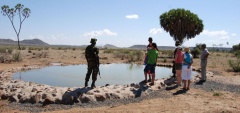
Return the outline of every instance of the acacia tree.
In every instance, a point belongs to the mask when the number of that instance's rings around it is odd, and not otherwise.
[[[201,19],[199,19],[197,15],[192,13],[188,10],[182,9],[173,9],[168,12],[163,13],[160,17],[160,23],[161,27],[163,27],[166,32],[169,32],[170,36],[172,36],[174,40],[174,41],[179,40],[181,44],[187,39],[189,39],[193,38],[197,35],[201,33],[203,30],[204,26]]]
[[[1,8],[2,10],[1,12],[3,15],[8,17],[12,25],[17,36],[18,41],[18,45],[20,51],[21,50],[19,42],[19,37],[22,25],[22,24],[26,18],[28,18],[30,16],[31,10],[28,8],[24,8],[24,5],[20,4],[18,4],[13,8],[9,8],[9,6],[5,5],[4,4]],[[19,15],[19,20],[20,24],[19,25],[19,29],[17,30],[14,24],[14,19],[15,15]]]

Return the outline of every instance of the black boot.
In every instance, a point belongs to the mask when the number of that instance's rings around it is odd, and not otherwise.
[[[85,87],[89,86],[88,85],[88,81],[85,81]]]
[[[93,81],[91,85],[91,89],[92,89],[96,88],[95,83],[95,81]]]

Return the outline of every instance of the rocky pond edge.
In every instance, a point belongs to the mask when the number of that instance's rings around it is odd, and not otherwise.
[[[120,99],[125,99],[141,97],[146,96],[150,94],[155,91],[159,91],[165,87],[175,83],[175,80],[171,78],[155,79],[155,85],[151,86],[147,83],[147,84],[138,83],[134,83],[123,85],[112,85],[98,86],[93,89],[81,87],[61,87],[51,86],[43,84],[39,84],[32,82],[28,82],[20,80],[13,80],[12,77],[15,72],[24,71],[41,68],[43,67],[36,65],[32,65],[30,66],[26,65],[22,67],[20,67],[7,69],[0,72],[0,99],[4,100],[8,100],[10,102],[25,103],[29,103],[33,104],[38,103],[43,105],[43,106],[51,104],[57,104],[72,105],[77,103],[81,104],[93,102],[106,101]],[[200,74],[193,75],[193,82],[200,80]],[[170,67],[172,65],[160,64],[158,66]],[[208,76],[213,76],[214,73],[208,72]],[[192,69],[199,72],[201,70]]]

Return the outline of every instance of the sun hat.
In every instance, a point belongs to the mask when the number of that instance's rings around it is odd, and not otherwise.
[[[190,51],[189,47],[185,47],[184,50],[186,52],[190,52]]]

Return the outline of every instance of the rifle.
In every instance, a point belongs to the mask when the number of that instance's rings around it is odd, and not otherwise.
[[[100,65],[99,61],[99,57],[100,56],[96,55],[96,60],[95,60],[97,64],[98,69],[98,73],[101,80],[99,65]]]

